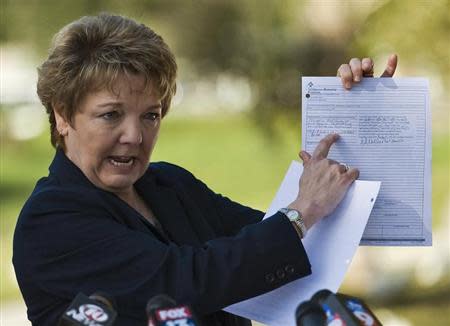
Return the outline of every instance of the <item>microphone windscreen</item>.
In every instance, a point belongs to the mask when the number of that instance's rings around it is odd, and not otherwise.
[[[311,301],[305,301],[298,306],[295,313],[296,325],[299,326],[327,326],[327,318],[326,314],[319,303]]]
[[[324,289],[317,292],[311,297],[311,301],[315,302],[320,303],[327,299],[327,297],[331,294],[333,294],[334,293],[327,289]]]
[[[109,301],[103,296],[97,295],[93,297],[88,297],[82,293],[79,293],[74,299],[61,317],[58,326],[83,326],[87,325],[106,326],[112,326],[117,316],[117,312],[112,308],[110,308],[111,302],[105,305],[104,301]],[[98,300],[99,297],[102,300]]]
[[[97,301],[104,304],[105,305],[111,309],[116,310],[117,310],[117,304],[114,297],[111,295],[105,292],[99,291],[97,291],[95,292],[89,296],[89,298]]]
[[[167,295],[163,294],[159,294],[150,299],[147,304],[146,309],[147,316],[151,315],[153,313],[158,309],[165,307],[172,307],[176,306],[176,301]]]

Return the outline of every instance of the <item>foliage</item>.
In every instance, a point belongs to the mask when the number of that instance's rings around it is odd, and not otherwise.
[[[348,61],[351,56],[377,56],[399,52],[403,69],[414,75],[437,75],[440,81],[449,87],[450,64],[448,36],[450,32],[449,0],[423,1],[398,0],[357,2],[353,1],[325,2],[286,0],[282,2],[266,0],[217,0],[213,1],[153,0],[132,0],[125,3],[117,0],[42,1],[18,1],[6,0],[2,6],[4,11],[0,36],[0,42],[25,42],[33,45],[42,59],[51,36],[65,24],[83,15],[107,11],[128,15],[146,23],[164,36],[187,67],[182,67],[181,78],[214,78],[221,71],[248,78],[257,97],[253,104],[256,112],[255,119],[264,126],[270,125],[270,120],[266,117],[274,114],[273,107],[283,107],[288,111],[298,111],[298,105],[299,75],[334,75],[339,64]],[[385,63],[378,63],[380,70]]]

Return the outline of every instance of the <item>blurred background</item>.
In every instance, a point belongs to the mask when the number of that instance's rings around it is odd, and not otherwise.
[[[0,38],[1,60],[0,152],[1,294],[1,325],[29,325],[11,262],[13,231],[18,214],[38,178],[45,175],[54,152],[50,144],[47,118],[36,94],[37,66],[45,59],[52,36],[64,25],[82,16],[106,11],[126,15],[146,24],[163,36],[177,56],[180,69],[177,94],[170,113],[165,119],[157,148],[151,160],[170,161],[185,167],[215,190],[245,204],[266,210],[291,160],[296,159],[301,143],[300,76],[334,76],[339,65],[354,57],[374,57],[376,76],[382,73],[389,53],[399,54],[397,77],[429,77],[433,126],[433,194],[433,246],[424,248],[406,247],[360,247],[341,288],[342,292],[364,298],[386,325],[450,325],[450,318],[449,137],[450,43],[450,2],[445,0],[421,1],[402,0],[318,1],[283,0],[202,0],[194,1],[172,0],[54,0],[2,0],[1,5]]]

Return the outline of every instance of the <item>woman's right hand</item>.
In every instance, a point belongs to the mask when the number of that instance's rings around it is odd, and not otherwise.
[[[303,217],[307,230],[323,217],[329,215],[337,206],[341,201],[350,185],[359,177],[359,171],[355,168],[348,168],[344,165],[326,158],[331,147],[339,138],[339,134],[329,134],[319,142],[312,155],[302,150],[299,155],[303,162],[304,170],[299,182],[299,193],[295,201],[288,206],[299,211]]]

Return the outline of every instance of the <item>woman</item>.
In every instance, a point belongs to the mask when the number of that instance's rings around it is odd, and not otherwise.
[[[19,285],[28,308],[28,316],[34,325],[54,325],[78,292],[89,294],[99,290],[109,292],[117,301],[118,319],[116,325],[146,325],[145,306],[148,299],[159,293],[166,293],[178,302],[189,304],[197,311],[204,325],[251,325],[248,320],[220,311],[225,306],[266,292],[311,273],[307,255],[300,240],[314,223],[334,210],[350,185],[358,176],[358,171],[326,158],[331,145],[338,139],[337,135],[327,135],[312,154],[301,152],[305,167],[300,183],[300,196],[288,207],[262,222],[263,213],[241,205],[213,192],[186,170],[168,163],[148,163],[157,139],[162,118],[167,114],[175,90],[176,66],[174,57],[162,38],[145,26],[123,17],[103,14],[95,17],[85,17],[66,26],[57,34],[48,58],[39,69],[38,94],[49,115],[52,143],[57,150],[48,177],[40,179],[21,212],[15,231],[13,261]],[[339,73],[346,87],[372,71],[371,59],[352,59],[349,65],[340,66]],[[395,68],[395,58],[391,58],[388,65],[392,75]]]

